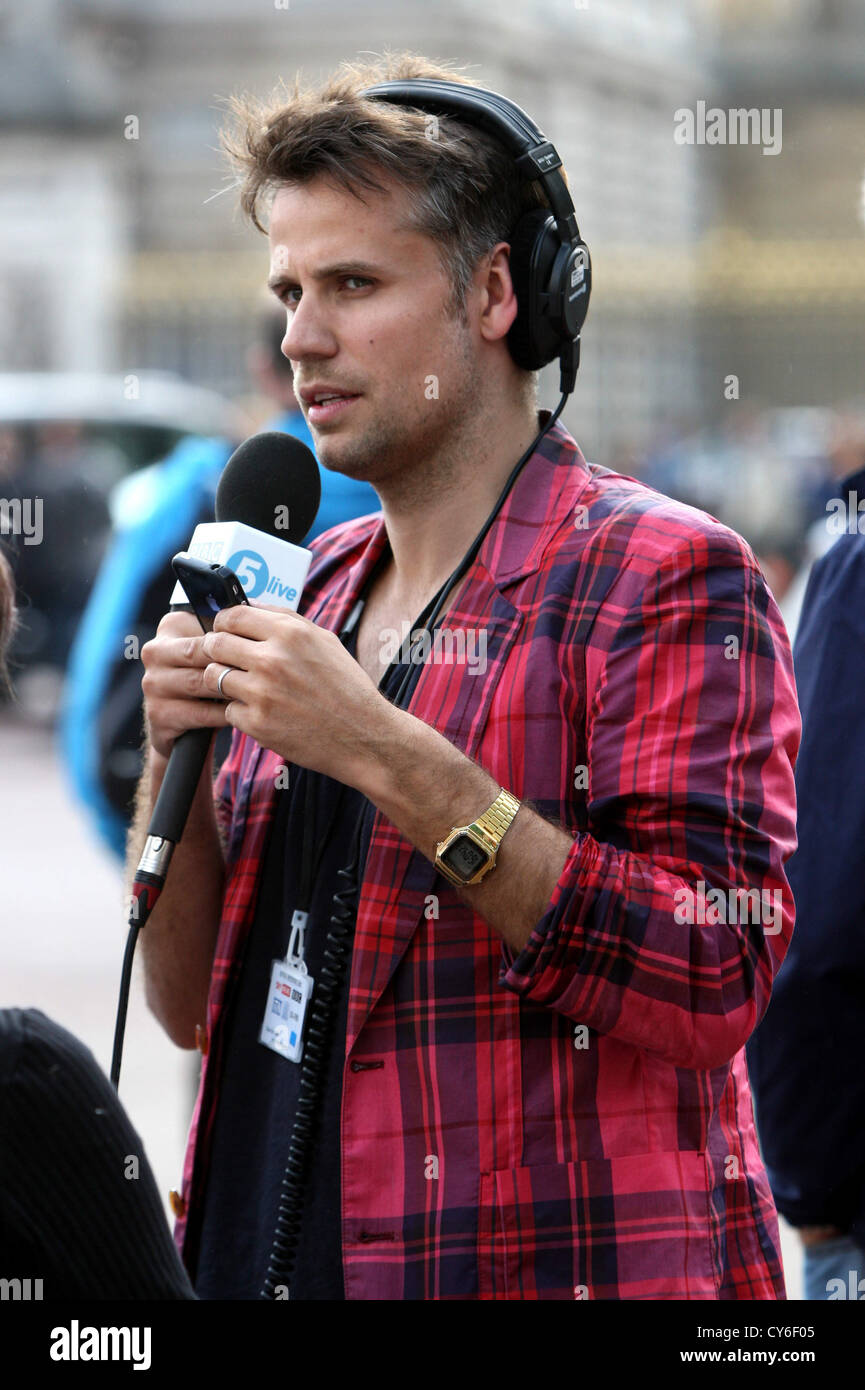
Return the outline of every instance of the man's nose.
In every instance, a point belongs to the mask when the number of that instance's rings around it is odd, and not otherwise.
[[[295,362],[306,357],[326,357],[334,354],[337,349],[336,341],[320,305],[316,304],[314,296],[303,293],[298,304],[287,312],[287,325],[281,348],[284,355]]]

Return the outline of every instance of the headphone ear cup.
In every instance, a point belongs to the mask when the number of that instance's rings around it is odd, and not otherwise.
[[[561,244],[554,217],[546,208],[537,207],[522,215],[510,237],[510,269],[518,306],[517,316],[508,333],[508,346],[515,364],[526,370],[536,371],[560,355],[562,347],[561,338],[542,309],[557,251]]]

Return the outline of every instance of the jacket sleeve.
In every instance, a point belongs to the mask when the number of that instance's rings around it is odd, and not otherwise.
[[[533,1001],[681,1067],[708,1068],[725,1064],[740,1050],[768,1005],[772,981],[789,943],[795,913],[783,865],[795,848],[795,796],[793,769],[800,731],[790,648],[782,620],[749,548],[737,535],[709,519],[684,542],[660,552],[659,527],[630,550],[594,622],[585,650],[588,770],[587,829],[576,836],[547,910],[515,959],[505,948],[500,983]]]

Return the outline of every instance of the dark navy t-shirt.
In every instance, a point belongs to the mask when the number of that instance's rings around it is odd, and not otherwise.
[[[263,866],[255,916],[247,940],[238,985],[227,1007],[223,1073],[215,1118],[211,1163],[204,1203],[195,1288],[201,1299],[258,1299],[267,1272],[282,1183],[299,1093],[302,1067],[278,1055],[259,1041],[273,962],[286,956],[293,911],[300,906],[302,861],[322,855],[312,886],[305,936],[305,962],[315,982],[320,980],[335,891],[345,888],[337,871],[349,863],[359,816],[363,816],[358,877],[360,884],[376,808],[357,789],[291,764],[288,787],[280,791]],[[302,1222],[288,1294],[292,1300],[336,1300],[344,1298],[341,1246],[340,1117],[350,963],[349,953],[339,996],[336,1025],[327,1064],[320,1119],[309,1167]],[[392,699],[406,673],[406,665],[396,663],[385,673],[380,689]],[[409,694],[422,667],[414,663],[409,681]],[[354,656],[357,627],[344,642]],[[314,825],[307,824],[307,807],[312,800]],[[315,986],[306,1017],[315,999]],[[430,613],[429,605],[417,624]]]

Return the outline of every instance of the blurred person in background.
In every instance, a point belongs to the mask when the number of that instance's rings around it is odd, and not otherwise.
[[[140,1138],[92,1053],[71,1033],[36,1009],[4,1008],[0,1010],[0,1269],[10,1288],[30,1282],[28,1292],[16,1295],[48,1301],[71,1299],[130,1299],[191,1300],[195,1297],[172,1240],[155,1181]],[[7,654],[17,621],[13,572],[0,544],[0,685],[9,690]]]
[[[39,1300],[193,1300],[195,1296],[174,1245],[152,1170],[141,1141],[115,1091],[90,1050],[68,1030],[35,1008],[0,1008],[0,1268],[6,1281],[38,1281]]]
[[[35,430],[33,452],[20,460],[17,482],[19,495],[41,500],[42,534],[38,545],[20,544],[15,569],[22,609],[20,628],[15,648],[16,666],[20,661],[37,680],[50,677],[49,671],[35,668],[53,668],[55,681],[66,666],[76,630],[103,557],[111,525],[107,500],[109,489],[122,478],[128,465],[121,450],[87,436],[81,421],[67,420],[40,424]]]
[[[861,1057],[865,1010],[865,770],[865,533],[865,467],[845,477],[836,494],[850,525],[811,568],[794,647],[794,663],[804,731],[796,769],[799,845],[787,868],[797,908],[796,929],[764,1019],[746,1046],[760,1142],[778,1211],[800,1232],[806,1299],[861,1299],[865,1294],[865,1074]]]
[[[823,466],[812,469],[806,504],[807,527],[798,550],[798,567],[778,604],[780,608],[792,642],[796,638],[804,600],[813,565],[826,554],[840,534],[836,519],[839,493],[843,493],[845,514],[847,507],[847,480],[865,467],[865,421],[853,411],[846,411],[833,418]]]
[[[139,649],[154,636],[159,620],[168,607],[175,580],[169,561],[178,550],[186,550],[197,523],[212,520],[217,481],[237,441],[187,436],[164,461],[130,475],[119,484],[111,498],[115,534],[92,590],[70,657],[61,725],[62,752],[75,789],[108,847],[122,860],[135,790],[141,772],[143,728]],[[313,439],[294,395],[292,367],[280,350],[285,318],[269,298],[259,309],[256,338],[247,351],[246,367],[257,397],[242,404],[270,412],[259,428],[292,434],[314,451]],[[304,544],[339,522],[380,511],[380,501],[370,484],[321,467],[321,506]]]
[[[778,1210],[798,1229],[803,1248],[804,1298],[817,1301],[864,1300],[865,1288],[865,1074],[860,1060],[865,1019],[865,786],[865,721],[862,716],[865,681],[865,429],[861,416],[851,411],[838,416],[832,435],[829,460],[836,485],[815,494],[823,520],[809,527],[808,556],[796,586],[805,587],[790,621],[795,628],[794,663],[804,729],[797,767],[798,847],[787,869],[797,905],[797,930],[763,1020],[748,1042],[747,1055],[761,1148]],[[865,222],[865,180],[859,209]]]
[[[769,533],[761,536],[755,536],[750,540],[767,584],[782,614],[785,618],[785,601],[802,563],[805,550],[803,541]]]

